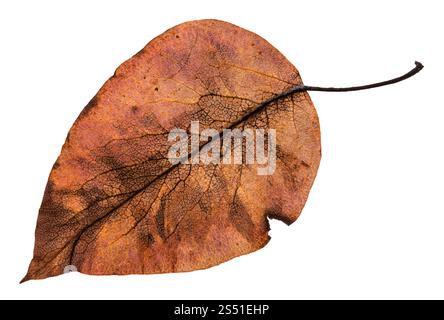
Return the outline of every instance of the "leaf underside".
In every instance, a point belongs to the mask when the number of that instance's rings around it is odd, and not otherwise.
[[[70,130],[66,141],[49,177],[37,222],[34,256],[24,280],[45,278],[62,274],[66,266],[73,265],[79,272],[96,275],[127,274],[146,274],[189,271],[211,267],[236,257],[262,248],[270,240],[267,217],[279,219],[289,224],[297,219],[306,201],[320,162],[320,135],[317,114],[307,92],[302,92],[271,102],[255,113],[248,113],[263,102],[302,82],[297,70],[281,53],[258,35],[228,23],[215,20],[199,20],[185,23],[170,29],[150,42],[143,50],[121,65],[80,114]],[[172,165],[167,157],[169,147],[168,134],[172,128],[189,129],[191,121],[199,121],[201,130],[207,128],[276,129],[277,153],[276,170],[272,176],[257,175],[257,165],[184,164]]]

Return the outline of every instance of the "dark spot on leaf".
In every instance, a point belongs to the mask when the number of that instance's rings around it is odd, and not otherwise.
[[[161,201],[161,206],[159,210],[156,215],[155,220],[158,233],[162,239],[166,239],[165,225],[164,206],[164,201]]]
[[[154,244],[155,240],[152,234],[150,233],[149,232],[146,239],[149,246],[152,246]]]

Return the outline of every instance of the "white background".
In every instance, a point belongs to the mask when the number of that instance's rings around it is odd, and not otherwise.
[[[156,299],[229,298],[233,299],[386,298],[444,298],[444,244],[443,165],[444,109],[443,96],[444,50],[442,38],[444,7],[440,1],[289,1],[167,1],[71,1],[2,1],[0,5],[0,131],[1,147],[0,298],[137,298]],[[180,274],[93,277],[79,274],[71,274],[19,285],[32,256],[36,218],[48,175],[71,125],[84,106],[120,64],[137,52],[151,39],[177,23],[200,18],[216,18],[231,22],[261,35],[282,52],[299,70],[306,84],[325,86],[357,85],[401,75],[413,67],[414,60],[422,61],[426,68],[412,79],[389,87],[353,93],[310,93],[321,120],[323,153],[320,169],[306,206],[299,220],[289,227],[277,221],[272,222],[271,241],[264,249],[207,270]]]

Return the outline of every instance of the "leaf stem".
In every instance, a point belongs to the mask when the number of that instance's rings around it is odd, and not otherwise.
[[[342,87],[338,88],[334,87],[327,87],[305,86],[301,86],[303,91],[313,91],[336,92],[344,92],[364,90],[379,87],[393,84],[407,79],[413,76],[419,72],[424,66],[419,62],[415,60],[415,68],[414,68],[405,74],[401,76],[397,77],[393,79],[371,84],[359,86],[349,87]],[[291,89],[288,91],[296,91],[302,90],[297,87]]]
[[[364,90],[393,84],[407,79],[413,76],[419,72],[424,66],[419,62],[415,60],[415,68],[414,68],[405,74],[401,76],[388,80],[371,84],[359,86],[347,87],[326,87],[308,86],[304,85],[300,86],[295,86],[283,94],[288,95],[296,92],[307,91],[312,91],[335,92],[344,92]]]

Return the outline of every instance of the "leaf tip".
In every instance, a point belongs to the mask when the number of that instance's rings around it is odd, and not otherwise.
[[[24,278],[18,283],[21,284],[30,280],[31,280],[31,276],[30,278],[29,274],[26,274]]]

